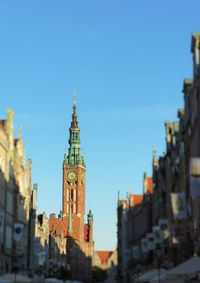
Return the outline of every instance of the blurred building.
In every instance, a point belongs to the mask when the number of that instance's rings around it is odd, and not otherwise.
[[[37,214],[36,220],[35,233],[35,244],[34,242],[35,248],[35,271],[39,273],[48,273],[49,255],[49,221],[47,217],[45,212],[41,213],[43,214]]]
[[[49,220],[50,243],[49,252],[50,250],[49,257],[52,258],[58,255],[59,250],[60,261],[66,258],[66,262],[71,274],[71,278],[81,280],[90,281],[91,278],[93,250],[94,243],[93,242],[93,216],[91,210],[89,212],[87,216],[87,223],[85,223],[85,207],[86,185],[86,167],[83,155],[82,155],[80,147],[80,130],[78,124],[76,104],[74,100],[71,126],[69,130],[69,149],[68,154],[64,154],[63,169],[62,210],[58,218],[55,214],[51,214]]]
[[[94,251],[93,257],[92,260],[92,264],[93,268],[97,268],[100,270],[105,270],[107,274],[107,277],[106,282],[115,282],[117,277],[117,252],[116,250],[114,251]]]
[[[193,56],[193,79],[185,79],[183,84],[184,104],[184,108],[178,109],[176,121],[165,121],[165,128],[166,150],[163,155],[158,157],[155,148],[153,152],[152,171],[152,178],[149,193],[146,192],[146,185],[148,181],[145,174],[143,185],[143,198],[138,201],[131,193],[126,200],[118,200],[118,258],[119,256],[118,278],[123,282],[128,282],[144,270],[151,269],[160,264],[165,268],[169,268],[180,263],[195,254],[200,254],[200,33],[193,33],[191,49]]]
[[[14,133],[13,119],[14,113],[12,109],[7,110],[7,118],[4,120],[0,120],[0,255],[0,273],[3,273],[16,270],[33,271],[34,267],[33,257],[34,249],[34,242],[35,212],[36,208],[35,197],[35,190],[32,189],[31,176],[31,159],[26,164],[25,150],[22,137],[22,133],[20,129],[17,138],[14,137]]]
[[[107,270],[113,267],[113,266],[117,266],[117,251],[94,251],[93,257],[92,260],[92,265],[100,268],[104,270]]]
[[[146,176],[145,172],[143,182],[143,194],[138,195],[131,193],[127,194],[127,199],[123,200],[118,197],[118,207],[117,211],[118,217],[118,221],[117,225],[118,231],[118,277],[120,281],[125,282],[129,282],[134,272],[136,272],[141,262],[145,263],[145,262],[151,258],[142,255],[142,250],[141,241],[146,233],[151,232],[152,222],[152,194],[153,190],[152,183],[152,178]]]
[[[186,106],[188,103],[187,111],[188,117],[187,123],[191,141],[189,145],[190,147],[190,165],[189,174],[190,178],[189,183],[189,193],[191,197],[193,216],[193,224],[194,232],[193,236],[194,238],[195,252],[200,253],[200,33],[193,33],[192,38],[191,49],[193,56],[193,79],[192,84],[190,83],[187,89],[185,96]]]
[[[127,218],[128,204],[128,200],[121,200],[119,194],[118,197],[117,216],[117,245],[118,251],[117,249],[118,255],[118,279],[122,282],[126,282],[127,278],[127,267],[128,255],[127,257],[128,251],[128,244],[127,229],[128,231],[127,222]]]

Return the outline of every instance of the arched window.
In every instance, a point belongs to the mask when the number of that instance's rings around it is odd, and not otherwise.
[[[66,197],[67,203],[69,200],[69,190],[67,188]]]
[[[77,198],[76,192],[77,193],[75,189],[74,190],[73,200],[76,202]]]

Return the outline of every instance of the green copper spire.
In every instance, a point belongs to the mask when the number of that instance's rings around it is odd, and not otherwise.
[[[71,233],[73,232],[72,217],[71,210],[71,205],[69,211],[69,215],[68,228],[68,232]]]
[[[88,223],[92,221],[93,221],[93,215],[91,210],[90,208],[88,215],[87,214],[88,222]]]
[[[76,98],[74,93],[74,100],[72,117],[71,126],[69,130],[70,131],[69,144],[69,150],[67,158],[67,163],[70,164],[74,165],[75,164],[80,164],[85,165],[84,158],[82,154],[81,155],[80,142],[80,130],[78,126],[78,121],[76,103]]]

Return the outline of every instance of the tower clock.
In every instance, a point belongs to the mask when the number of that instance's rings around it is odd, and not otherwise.
[[[69,147],[68,154],[65,154],[64,158],[63,167],[63,215],[69,215],[69,214],[81,216],[84,218],[85,210],[85,182],[86,168],[83,155],[82,156],[80,145],[80,130],[78,124],[76,104],[76,101],[74,101],[72,117],[71,125],[69,129]]]

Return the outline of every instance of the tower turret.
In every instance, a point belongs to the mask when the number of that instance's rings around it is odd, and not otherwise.
[[[69,129],[69,146],[68,153],[64,153],[63,168],[63,214],[68,215],[71,213],[73,221],[73,215],[77,215],[82,222],[84,221],[85,209],[85,204],[86,172],[86,168],[83,155],[81,154],[80,141],[80,131],[78,123],[77,109],[76,102],[76,96],[74,93],[74,98],[72,116],[71,125]]]
[[[67,164],[78,164],[85,165],[84,158],[82,154],[81,155],[80,142],[80,130],[78,124],[77,108],[76,103],[76,98],[74,94],[74,100],[72,117],[71,126],[69,129],[70,134],[69,139],[69,149],[67,159],[64,159],[64,161],[67,161]]]
[[[154,144],[153,149],[153,155],[152,162],[153,170],[154,170],[158,167],[158,163],[157,154],[156,146]]]
[[[93,215],[91,210],[90,208],[88,215],[87,214],[88,223],[93,222]]]

